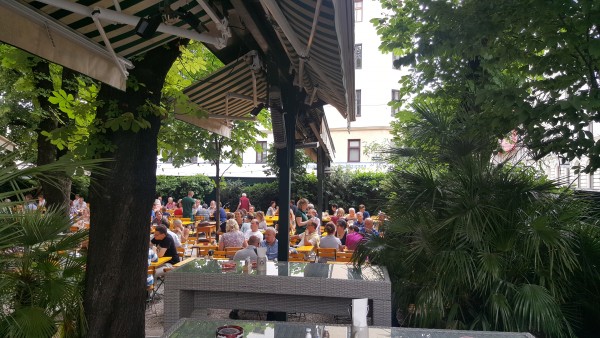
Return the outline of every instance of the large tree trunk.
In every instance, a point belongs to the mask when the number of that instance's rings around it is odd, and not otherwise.
[[[125,92],[103,85],[98,98],[103,104],[97,113],[97,117],[105,120],[119,108],[118,114],[130,112],[137,116],[145,109],[144,117],[152,126],[136,133],[130,130],[108,131],[100,137],[111,143],[115,150],[103,155],[115,160],[106,165],[109,170],[108,174],[92,173],[90,203],[93,207],[91,218],[90,239],[87,264],[86,289],[84,306],[89,327],[88,337],[145,337],[145,286],[150,228],[150,213],[155,194],[157,150],[157,136],[160,126],[160,117],[148,112],[144,105],[148,102],[159,104],[163,84],[168,70],[179,55],[178,40],[163,47],[156,48],[146,53],[142,59],[134,63],[135,67],[129,77],[144,85],[137,90],[130,88]]]
[[[50,78],[49,64],[45,61],[39,61],[34,68],[34,74],[36,82],[36,86],[40,92],[36,99],[40,109],[45,112],[44,118],[40,122],[36,131],[37,135],[37,166],[54,163],[61,156],[65,154],[65,151],[59,151],[56,146],[52,144],[41,132],[50,132],[58,127],[58,120],[51,112],[51,106],[48,100],[48,95],[53,89],[53,84]],[[68,212],[67,204],[71,188],[71,179],[63,173],[55,173],[55,181],[51,184],[45,181],[41,182],[42,189],[46,202],[46,206],[61,205],[65,206],[65,212]],[[65,68],[63,71],[63,84],[67,78],[73,77],[75,73]]]

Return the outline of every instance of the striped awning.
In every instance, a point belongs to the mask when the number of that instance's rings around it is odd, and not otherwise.
[[[248,115],[252,109],[265,102],[267,98],[267,83],[265,74],[257,61],[257,57],[255,52],[251,52],[224,66],[219,70],[200,80],[184,90],[184,92],[199,109],[210,115],[220,115],[217,117],[242,117]]]
[[[298,0],[284,1],[264,0],[262,1],[276,3],[294,33],[290,34],[283,30],[276,31],[290,59],[298,74],[302,73],[302,85],[309,94],[316,89],[316,96],[323,101],[333,106],[345,117],[354,120],[354,91],[353,26],[352,1],[342,1],[330,0],[316,1]],[[314,25],[315,30],[311,39],[311,31]],[[303,70],[299,71],[302,63]]]
[[[265,13],[251,13],[245,16],[241,14],[247,11],[243,1],[232,1],[233,7],[241,16],[242,24],[251,30],[256,24],[255,20],[261,20],[273,29],[278,39],[272,39],[268,44],[281,44],[295,72],[301,79],[296,82],[314,101],[319,100],[335,107],[349,121],[355,121],[354,88],[354,37],[353,2],[344,0],[259,0],[266,12],[267,20],[261,19],[265,17]],[[184,91],[199,108],[213,117],[223,118],[223,116],[244,117],[256,106],[256,102],[240,99],[234,101],[233,96],[239,94],[249,97],[253,95],[251,77],[252,72],[248,70],[249,63],[246,56],[245,60],[238,59],[206,78],[192,85]],[[257,90],[258,102],[267,98],[267,84],[264,74],[260,71],[260,80],[257,80]],[[206,118],[196,118],[194,124],[201,125]],[[268,53],[271,48],[262,44],[262,53]]]
[[[171,1],[170,8],[193,14],[203,25],[209,29],[209,33],[198,34],[189,24],[178,18],[171,18],[167,25],[163,23],[152,38],[146,39],[136,35],[134,28],[140,18],[158,15],[160,6],[165,3],[161,0],[38,0],[9,0],[0,2],[0,40],[77,71],[124,90],[128,63],[125,59],[143,53],[180,37],[188,38],[202,42],[218,44],[220,33],[198,1],[181,0]]]

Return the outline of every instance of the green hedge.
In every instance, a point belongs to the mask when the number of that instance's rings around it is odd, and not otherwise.
[[[386,174],[382,173],[348,171],[341,169],[337,169],[326,177],[324,184],[324,198],[331,203],[335,203],[347,210],[350,207],[358,208],[358,204],[365,204],[367,210],[373,214],[380,210],[385,209],[384,205],[386,200],[381,187]],[[266,210],[271,200],[278,200],[278,181],[248,185],[239,180],[227,181],[221,192],[221,199],[224,204],[228,204],[232,210],[236,208],[242,191],[246,193],[257,210]],[[302,176],[296,176],[291,186],[291,198],[295,199],[306,198],[315,205],[317,201],[317,178],[313,173]]]
[[[203,200],[207,194],[211,193],[214,189],[214,184],[213,180],[204,175],[186,176],[171,176],[157,175],[156,191],[157,195],[163,196],[163,200],[170,196],[173,197],[175,201],[186,196],[188,191],[194,191],[194,197]],[[204,201],[207,203],[210,201]]]
[[[357,208],[359,204],[365,204],[367,210],[373,214],[380,210],[385,210],[385,197],[381,189],[382,181],[386,178],[386,173],[352,171],[336,168],[331,174],[327,175],[324,185],[324,199],[330,203],[336,203],[347,211],[349,207]],[[236,208],[242,191],[246,193],[257,210],[262,210],[266,211],[271,200],[278,201],[278,181],[265,183],[247,184],[240,180],[222,180],[221,199],[223,205],[229,206],[232,210]],[[214,194],[214,181],[205,175],[187,176],[166,176],[158,175],[157,179],[156,194],[162,196],[165,201],[168,196],[172,196],[176,200],[187,195],[187,191],[193,190],[196,197],[209,203],[205,195]],[[303,176],[296,176],[291,186],[292,191],[291,198],[295,199],[306,198],[315,205],[317,201],[317,177],[313,174],[307,174]],[[73,191],[87,196],[87,191],[89,184],[89,177],[78,177],[73,180]]]

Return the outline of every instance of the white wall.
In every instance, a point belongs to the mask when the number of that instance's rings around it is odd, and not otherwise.
[[[362,44],[362,69],[356,69],[355,74],[356,81],[355,86],[357,90],[361,90],[361,116],[351,123],[349,134],[347,121],[333,108],[328,105],[325,110],[336,151],[334,162],[338,163],[347,162],[348,139],[360,139],[364,150],[365,145],[374,141],[381,143],[392,138],[389,133],[391,129],[390,124],[394,119],[391,113],[391,108],[388,104],[392,98],[392,89],[399,89],[398,82],[403,73],[399,70],[393,68],[393,58],[391,53],[384,54],[379,50],[380,40],[370,19],[384,16],[379,1],[363,0],[363,22],[355,22],[355,44]],[[371,158],[363,153],[361,157],[361,162],[372,162]]]

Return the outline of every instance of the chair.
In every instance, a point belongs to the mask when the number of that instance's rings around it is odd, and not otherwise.
[[[218,246],[214,245],[194,245],[192,248],[192,257],[194,254],[194,250],[197,250],[196,255],[196,257],[203,257],[208,255],[208,251],[211,250],[216,251],[218,248]]]
[[[299,253],[290,253],[289,256],[288,261],[291,262],[305,262],[304,255],[305,254]]]
[[[227,256],[227,252],[225,251],[214,251],[213,256],[213,258],[218,259],[224,259],[228,258]]]
[[[152,285],[146,286],[147,295],[146,304],[146,309],[151,306],[154,299],[154,282],[156,282],[155,280]],[[155,275],[155,267],[153,266],[148,266],[147,273],[149,275]]]
[[[200,233],[204,233],[205,235],[205,239],[210,239],[211,237],[211,231],[213,227],[211,226],[200,226],[196,228],[197,230],[198,235],[200,235]]]
[[[70,226],[70,230],[71,232],[75,232],[79,231],[79,227],[77,226]]]
[[[195,245],[196,243],[196,239],[197,238],[193,237],[194,238],[188,237],[187,244],[190,245]]]
[[[230,258],[231,260],[237,251],[238,251],[242,249],[242,247],[227,247],[229,248],[225,248],[226,253],[229,259]]]
[[[352,252],[337,252],[336,255],[335,261],[340,262],[351,262],[353,254]]]
[[[316,253],[319,259],[319,261],[323,261],[334,260],[336,259],[336,251],[338,251],[334,248],[316,248]]]
[[[176,249],[181,260],[184,257],[185,253],[185,248],[181,247],[177,247]],[[166,273],[166,268],[165,271]]]

